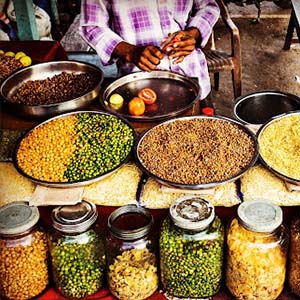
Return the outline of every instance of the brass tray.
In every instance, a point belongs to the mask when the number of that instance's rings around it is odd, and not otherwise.
[[[181,114],[190,109],[199,98],[200,88],[196,80],[179,74],[167,71],[154,71],[150,72],[138,72],[126,75],[116,80],[101,91],[100,98],[100,104],[105,110],[122,116],[132,121],[136,121],[147,122],[164,120]],[[157,95],[157,99],[155,103],[151,105],[146,105],[146,110],[144,114],[140,116],[133,116],[129,114],[128,107],[128,102],[137,95],[140,90],[147,87],[153,89]],[[109,97],[115,93],[120,94],[124,99],[124,104],[120,109],[116,110],[109,105]]]

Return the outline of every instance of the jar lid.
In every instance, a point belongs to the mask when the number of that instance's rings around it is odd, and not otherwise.
[[[39,219],[40,215],[37,207],[29,206],[27,202],[13,202],[8,204],[1,207],[0,210],[0,234],[5,235],[10,235],[21,234],[29,230],[36,225]]]
[[[184,196],[180,197],[173,202],[169,210],[170,216],[173,221],[175,225],[181,228],[189,230],[203,230],[211,224],[215,217],[215,213],[214,206],[210,202],[205,199],[201,197],[193,196]]]
[[[238,216],[242,226],[243,226],[247,229],[252,231],[265,233],[266,232],[272,232],[281,225],[283,220],[283,216],[282,209],[278,206],[269,201],[260,199],[250,200],[243,203],[239,205],[238,210]]]
[[[118,238],[126,241],[139,239],[145,236],[149,233],[151,228],[153,224],[153,217],[148,209],[134,204],[129,204],[121,207],[112,212],[108,219],[108,227],[110,231],[114,236]]]
[[[52,223],[54,228],[60,231],[68,233],[77,233],[85,231],[96,221],[98,215],[95,204],[83,200],[80,203],[73,205],[60,206],[53,209],[51,217],[52,219]]]

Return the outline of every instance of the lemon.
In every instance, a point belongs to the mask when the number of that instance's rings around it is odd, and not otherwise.
[[[21,52],[17,52],[15,55],[15,59],[19,60],[20,58],[26,56],[26,54],[25,53],[20,51]]]
[[[29,66],[31,65],[32,61],[30,57],[26,55],[27,56],[24,56],[20,58],[20,61],[24,67]]]
[[[0,51],[0,55],[3,55],[5,53],[1,48]]]
[[[6,51],[4,55],[7,56],[14,57],[15,55],[15,53],[11,51],[8,51],[7,53]]]
[[[124,99],[120,94],[116,93],[115,93],[111,95],[109,99],[110,106],[114,108],[115,109],[120,109],[122,107],[124,100]]]

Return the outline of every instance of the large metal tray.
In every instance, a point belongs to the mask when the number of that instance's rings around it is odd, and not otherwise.
[[[200,88],[196,80],[179,74],[168,71],[154,71],[150,72],[139,72],[126,75],[116,80],[101,91],[100,103],[105,110],[122,116],[132,121],[136,121],[147,122],[164,120],[181,114],[191,108],[199,98]],[[138,92],[145,87],[151,88],[157,93],[157,99],[154,104],[146,106],[146,112],[141,116],[133,116],[129,114],[128,107],[128,103],[133,97],[137,96]],[[124,99],[124,104],[118,111],[109,106],[109,97],[115,93],[120,94]]]
[[[135,152],[134,152],[136,160],[141,170],[149,176],[154,178],[155,180],[164,185],[177,188],[179,189],[196,190],[206,189],[213,188],[220,185],[237,180],[255,164],[258,158],[258,150],[256,137],[254,133],[243,124],[235,120],[226,117],[220,116],[207,116],[202,115],[198,116],[194,116],[178,117],[171,120],[168,120],[153,127],[149,129],[141,135],[135,147]],[[219,181],[206,183],[190,184],[184,184],[170,181],[163,178],[159,177],[148,170],[143,163],[138,153],[140,145],[143,140],[147,135],[158,127],[170,123],[174,122],[178,120],[188,120],[201,119],[199,118],[217,119],[234,124],[249,135],[254,144],[254,154],[250,162],[242,171],[235,175],[227,178],[226,180]],[[183,136],[186,132],[182,132]],[[201,142],[201,140],[198,141]]]
[[[0,91],[4,104],[9,108],[11,112],[18,115],[23,118],[45,118],[72,111],[84,109],[95,100],[99,94],[103,80],[103,74],[101,70],[92,64],[74,61],[55,61],[51,62],[47,62],[38,64],[19,70],[11,75],[1,84]],[[95,74],[98,79],[96,86],[92,90],[81,96],[67,101],[44,105],[28,105],[17,103],[12,103],[9,99],[15,94],[22,84],[30,80],[43,80],[63,72],[74,73],[76,74],[85,73]]]
[[[291,115],[296,115],[300,116],[300,111],[292,111],[294,112],[290,112],[275,116],[271,118],[261,126],[257,133],[258,149],[259,147],[259,143],[260,137],[266,128],[270,126],[275,122],[282,119],[290,116]],[[300,186],[300,180],[293,178],[290,177],[282,173],[270,166],[270,164],[264,159],[260,153],[259,154],[259,159],[262,164],[274,174],[284,180],[293,184],[298,185]],[[295,166],[295,168],[299,167],[300,166]],[[299,158],[300,156],[300,150],[299,152]],[[300,137],[299,135],[299,139],[300,141]]]
[[[13,162],[16,169],[19,173],[33,182],[44,186],[62,188],[67,188],[85,186],[93,183],[105,178],[111,174],[116,171],[129,161],[132,155],[132,152],[136,138],[136,134],[134,129],[132,125],[125,119],[115,115],[106,112],[90,111],[78,111],[76,112],[72,112],[60,115],[47,120],[43,122],[26,132],[19,140],[14,151]],[[115,167],[109,171],[99,175],[83,180],[71,182],[50,182],[37,179],[29,175],[22,170],[18,164],[17,159],[17,153],[20,146],[21,141],[25,138],[35,129],[50,122],[50,121],[63,118],[82,113],[87,113],[94,114],[107,115],[112,116],[126,124],[132,129],[133,139],[133,145],[131,150],[125,158]]]

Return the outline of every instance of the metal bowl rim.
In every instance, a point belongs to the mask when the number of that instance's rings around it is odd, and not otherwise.
[[[223,116],[215,115],[213,116],[200,115],[196,116],[188,116],[178,117],[161,123],[151,128],[150,128],[140,135],[135,145],[134,150],[135,159],[142,171],[159,182],[165,185],[181,189],[199,190],[203,189],[212,188],[237,180],[239,178],[252,167],[254,166],[258,158],[258,148],[255,134],[248,128],[242,123],[230,118]],[[161,178],[147,170],[144,166],[139,158],[138,151],[139,146],[144,137],[152,130],[158,127],[176,121],[187,120],[191,120],[193,119],[215,119],[220,120],[231,123],[236,125],[248,134],[251,138],[254,143],[254,154],[252,159],[250,163],[245,167],[243,171],[225,180],[208,183],[202,184],[187,184],[177,183]]]
[[[271,118],[265,123],[260,127],[256,134],[257,143],[258,145],[258,150],[259,148],[259,138],[262,133],[267,127],[273,123],[290,115],[299,115],[300,117],[300,110],[296,110],[298,111],[293,111],[281,114],[282,115],[275,116]],[[276,175],[281,178],[291,183],[298,185],[300,185],[300,179],[295,179],[283,174],[278,171],[274,169],[264,160],[259,151],[259,159],[262,164],[268,169]]]
[[[115,172],[129,161],[134,147],[137,136],[136,132],[134,128],[127,120],[116,115],[111,113],[98,111],[88,110],[81,110],[83,111],[70,112],[53,117],[44,121],[33,127],[24,133],[19,139],[14,150],[13,157],[13,163],[17,171],[23,176],[35,183],[45,186],[51,187],[64,188],[79,187],[88,185],[101,180]],[[23,171],[19,166],[17,162],[17,154],[21,141],[31,133],[35,129],[47,123],[56,119],[61,118],[67,117],[71,115],[76,115],[82,113],[86,113],[106,115],[116,117],[114,118],[119,119],[127,125],[132,129],[133,139],[133,145],[130,151],[124,159],[120,164],[108,172],[101,175],[96,176],[86,180],[82,180],[71,182],[49,182],[37,179],[30,176]]]

